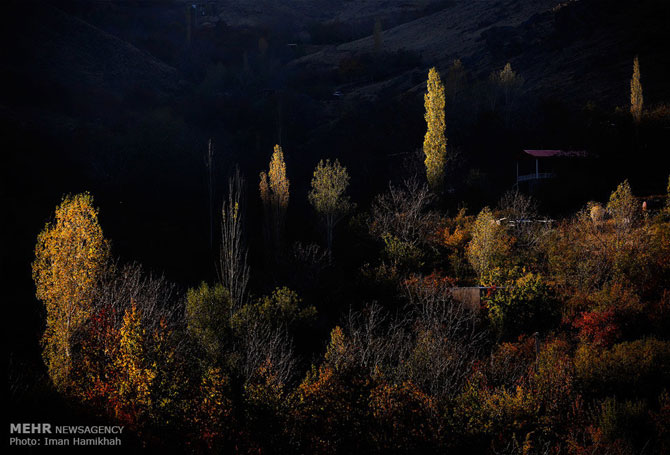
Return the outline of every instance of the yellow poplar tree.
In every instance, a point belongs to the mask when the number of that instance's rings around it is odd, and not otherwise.
[[[72,334],[88,319],[92,306],[93,293],[100,278],[104,272],[109,258],[109,244],[104,238],[97,217],[98,211],[93,205],[93,198],[89,193],[65,196],[56,210],[54,220],[48,223],[38,236],[35,251],[35,259],[32,265],[32,274],[36,287],[36,297],[45,304],[47,314],[46,327],[42,340],[43,348],[43,355],[50,377],[57,388],[63,390],[68,386],[72,366],[70,340]]]
[[[633,69],[633,75],[630,82],[631,90],[631,113],[636,123],[639,123],[641,119],[643,110],[643,94],[640,79],[640,70],[638,57],[636,56],[634,60]]]
[[[286,174],[286,166],[282,149],[279,145],[275,145],[273,154],[270,161],[268,172],[261,172],[259,188],[265,211],[266,217],[266,232],[269,242],[273,243],[275,248],[279,248],[285,222],[285,218],[289,200],[289,189],[290,183]]]
[[[428,183],[433,190],[439,191],[444,183],[444,177],[446,162],[445,112],[445,93],[439,74],[434,66],[429,72],[427,86],[427,92],[424,96],[425,111],[425,118],[427,125],[427,131],[424,139],[423,146]]]

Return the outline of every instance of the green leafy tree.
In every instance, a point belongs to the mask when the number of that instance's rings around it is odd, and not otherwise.
[[[211,287],[203,282],[198,289],[188,289],[186,299],[186,319],[188,330],[203,347],[211,359],[217,359],[221,357],[228,336],[233,307],[229,292],[220,283]]]
[[[304,307],[301,299],[296,292],[286,287],[276,289],[269,295],[263,296],[254,303],[243,306],[240,310],[235,313],[231,322],[232,326],[238,329],[251,326],[256,322],[260,322],[272,326],[289,328],[298,322],[310,320],[316,315],[316,310],[314,306]]]
[[[427,92],[424,96],[425,114],[425,118],[427,125],[427,131],[424,140],[423,147],[423,151],[425,155],[425,163],[428,183],[433,191],[440,191],[444,182],[445,169],[446,165],[446,145],[447,141],[445,135],[445,96],[444,87],[440,79],[438,71],[434,67],[429,70],[427,85]]]
[[[629,182],[626,180],[618,185],[617,189],[611,194],[607,207],[607,211],[613,220],[617,232],[622,233],[627,233],[638,219],[639,215],[639,206],[633,195]]]
[[[51,379],[57,388],[63,390],[69,385],[72,364],[71,353],[71,338],[74,333],[89,317],[93,306],[93,299],[99,281],[105,272],[109,257],[109,244],[104,238],[97,217],[98,211],[93,205],[93,198],[89,193],[65,196],[56,210],[54,220],[48,223],[38,236],[35,252],[35,259],[32,265],[32,274],[36,287],[37,298],[45,305],[47,315],[46,328],[42,338],[43,354]]]
[[[348,211],[352,208],[352,204],[345,193],[348,186],[350,178],[345,167],[341,166],[338,159],[331,163],[330,160],[321,160],[318,164],[314,172],[311,184],[311,190],[308,195],[309,201],[323,220],[326,231],[328,251],[332,250],[333,233],[335,226]]]
[[[514,266],[509,272],[496,268],[486,273],[482,280],[482,285],[496,287],[495,291],[486,297],[488,317],[491,324],[498,336],[514,339],[522,333],[530,333],[543,330],[552,322],[557,315],[557,306],[554,301],[549,287],[541,275],[532,273]]]

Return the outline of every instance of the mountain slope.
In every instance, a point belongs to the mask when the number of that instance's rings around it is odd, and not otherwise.
[[[460,58],[471,75],[482,80],[492,71],[501,69],[508,61],[525,78],[525,91],[545,97],[558,97],[579,105],[590,100],[607,105],[617,105],[625,103],[633,56],[639,53],[643,70],[643,78],[648,74],[644,85],[650,101],[660,102],[668,98],[670,93],[663,80],[670,72],[670,56],[662,43],[670,42],[670,29],[663,24],[670,23],[670,4],[661,0],[632,1],[574,0],[561,3],[556,0],[502,0],[497,2],[452,2],[439,11],[383,31],[382,50],[386,52],[408,51],[420,54],[426,67],[435,66],[444,72],[456,58]],[[358,40],[324,48],[293,63],[296,69],[307,68],[313,71],[326,69],[335,70],[344,57],[373,52],[375,38],[368,36]],[[376,81],[374,85],[360,86],[355,90],[359,93],[374,92],[387,85]]]
[[[121,98],[136,90],[142,90],[160,95],[177,89],[178,78],[175,69],[161,62],[130,44],[52,6],[41,2],[10,2],[9,16],[22,19],[11,27],[8,38],[11,45],[7,47],[8,56],[3,63],[3,71],[14,77],[18,87],[28,91],[23,95],[35,97],[32,91],[55,86],[73,92],[83,92],[90,90]],[[30,82],[34,82],[40,87],[32,87]]]

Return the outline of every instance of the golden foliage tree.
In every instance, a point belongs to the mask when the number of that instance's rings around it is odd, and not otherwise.
[[[267,173],[264,171],[260,173],[260,180],[259,189],[265,212],[266,228],[266,236],[269,243],[273,245],[275,249],[279,249],[285,223],[286,212],[289,200],[289,189],[290,183],[286,174],[286,166],[282,149],[279,145],[275,145]]]
[[[492,268],[501,263],[506,254],[509,249],[509,239],[505,232],[503,227],[497,224],[492,212],[487,206],[478,215],[472,227],[472,238],[467,247],[467,256],[470,263],[481,278]]]
[[[630,84],[631,90],[631,113],[636,123],[639,123],[641,119],[643,110],[643,93],[640,78],[640,70],[638,57],[634,57],[633,69],[633,73]]]
[[[97,217],[98,211],[93,205],[93,198],[89,193],[65,196],[56,210],[54,220],[48,223],[38,236],[35,252],[35,260],[32,265],[32,274],[36,287],[36,297],[45,304],[47,314],[46,329],[42,339],[44,359],[50,376],[56,387],[61,390],[67,387],[72,365],[70,341],[73,334],[89,317],[92,306],[93,295],[98,281],[104,273],[109,257],[109,244],[104,238]]]
[[[331,163],[329,159],[320,161],[315,169],[311,183],[311,189],[308,195],[309,201],[322,218],[326,229],[328,251],[332,249],[332,243],[334,227],[345,214],[351,209],[352,205],[345,193],[348,186],[350,178],[345,167],[340,164],[338,159]]]
[[[350,353],[350,346],[341,328],[336,326],[331,332],[331,337],[323,363],[317,367],[313,365],[311,370],[293,394],[294,405],[292,411],[300,437],[301,452],[310,453],[333,454],[338,453],[338,443],[348,447],[358,447],[367,435],[366,426],[369,412],[368,405],[372,383],[365,369],[357,367]]]
[[[125,310],[119,333],[118,343],[112,363],[112,376],[116,379],[109,396],[113,412],[116,417],[132,425],[142,425],[148,421],[161,424],[170,424],[180,419],[183,414],[181,393],[182,389],[188,387],[187,378],[184,374],[183,365],[177,354],[177,348],[173,341],[173,333],[165,319],[161,318],[152,327],[147,325],[147,317],[152,318],[131,300],[131,306]]]
[[[155,362],[152,366],[148,364],[145,349],[145,340],[146,334],[140,319],[141,315],[134,302],[130,309],[126,310],[120,332],[120,342],[117,356],[114,362],[120,378],[116,392],[119,405],[117,409],[117,416],[131,423],[144,416],[149,412],[152,401],[152,384],[157,375]]]
[[[215,449],[222,450],[224,441],[229,438],[234,423],[233,414],[233,404],[229,398],[230,380],[219,367],[208,367],[204,373],[201,382],[199,395],[196,400],[192,419],[195,427],[199,429],[199,435],[210,451]]]
[[[425,118],[427,125],[427,131],[424,139],[423,150],[426,157],[425,162],[428,183],[433,191],[439,191],[444,183],[444,177],[446,162],[445,112],[445,95],[444,88],[438,72],[434,66],[429,71],[427,86],[427,92],[424,96],[425,114]]]

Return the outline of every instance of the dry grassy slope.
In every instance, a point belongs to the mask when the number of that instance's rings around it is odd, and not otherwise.
[[[502,0],[494,2],[487,1],[455,0],[438,12],[383,31],[382,46],[384,51],[393,52],[399,50],[406,50],[419,53],[427,66],[435,65],[444,70],[456,58],[460,58],[468,63],[468,69],[474,73],[490,71],[491,59],[485,51],[486,43],[483,37],[487,30],[497,27],[514,27],[520,25],[536,14],[545,12],[557,4],[559,0]],[[359,40],[325,48],[318,52],[304,57],[293,63],[294,68],[314,70],[318,68],[336,68],[343,57],[355,53],[372,51],[374,45],[372,35]],[[378,87],[387,87],[388,83],[377,83],[372,86],[358,88],[362,92],[374,91]]]
[[[434,65],[444,72],[455,58],[460,58],[473,76],[483,79],[493,70],[498,70],[508,61],[526,80],[524,88],[527,92],[562,98],[582,106],[589,99],[605,105],[620,105],[626,102],[627,83],[630,77],[633,55],[640,53],[646,81],[646,90],[653,102],[666,101],[670,93],[664,81],[670,69],[670,56],[662,44],[670,39],[670,18],[668,5],[659,0],[628,1],[576,0],[565,2],[554,0],[525,0],[469,1],[455,0],[438,12],[383,31],[383,47],[384,51],[409,50],[421,54],[425,67]],[[363,39],[326,48],[293,62],[295,69],[313,71],[335,69],[344,56],[373,50],[373,37],[369,36]],[[421,85],[412,87],[408,75],[397,75],[387,80],[359,86],[348,92],[352,95],[373,96],[381,90],[391,87],[415,91],[423,90]]]
[[[130,44],[56,8],[46,4],[27,2],[20,4],[16,2],[13,16],[20,19],[12,29],[11,45],[8,49],[11,57],[5,61],[5,65],[14,66],[20,71],[28,71],[27,77],[38,77],[43,80],[73,89],[91,89],[121,96],[132,90],[138,89],[160,93],[170,92],[177,87],[178,77],[176,70]]]
[[[516,26],[528,20],[532,15],[543,12],[560,2],[556,0],[501,0],[496,2],[484,1],[467,1],[460,0],[443,10],[426,17],[383,31],[383,48],[389,51],[404,49],[420,53],[427,64],[438,64],[458,58],[466,58],[481,50],[482,33],[493,27],[508,26]],[[367,38],[338,46],[338,51],[359,51],[372,49],[373,43],[372,36]]]
[[[321,0],[258,0],[254,1],[244,0],[217,0],[217,6],[220,11],[219,17],[223,22],[232,27],[257,26],[264,26],[268,24],[289,20],[297,22],[323,21],[335,14],[342,0],[331,1]]]
[[[262,26],[269,23],[275,23],[289,18],[294,24],[305,25],[316,22],[340,22],[344,23],[359,22],[368,22],[375,19],[395,18],[404,13],[417,13],[436,4],[444,3],[449,0],[253,0],[218,0],[219,7],[223,10],[219,17],[227,24],[233,26]]]

